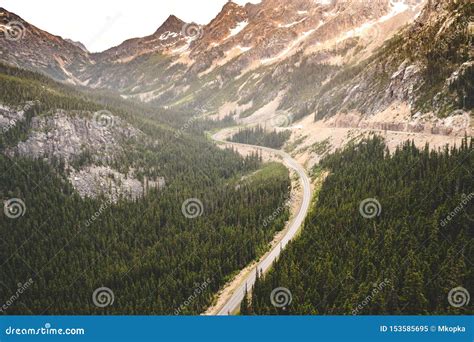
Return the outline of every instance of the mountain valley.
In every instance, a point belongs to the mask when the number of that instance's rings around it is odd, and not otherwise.
[[[364,309],[369,314],[470,314],[474,307],[453,308],[445,303],[446,293],[455,286],[473,284],[472,185],[473,155],[472,124],[474,101],[474,6],[470,0],[264,0],[240,6],[230,0],[206,26],[184,21],[172,14],[151,35],[129,39],[103,52],[91,53],[83,43],[49,33],[6,9],[0,7],[0,190],[5,215],[0,218],[0,299],[10,297],[19,283],[33,278],[35,285],[8,309],[7,314],[235,314],[351,314],[373,285],[383,283],[386,290]],[[273,289],[285,286],[294,296],[293,306],[279,306],[268,300]],[[92,292],[104,286],[112,288],[116,303],[105,308],[90,299]],[[376,200],[380,214],[367,219],[359,207],[364,199]],[[442,220],[458,210],[450,225],[441,225]]]

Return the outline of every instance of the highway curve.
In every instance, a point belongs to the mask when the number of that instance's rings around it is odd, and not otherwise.
[[[270,153],[281,157],[286,167],[293,170],[298,174],[303,190],[303,197],[298,212],[289,223],[285,233],[271,251],[265,255],[261,261],[255,266],[251,270],[245,278],[233,292],[229,299],[225,303],[218,308],[217,315],[228,315],[233,312],[239,307],[244,295],[246,286],[250,289],[255,282],[256,270],[257,269],[266,273],[273,263],[278,257],[290,240],[292,240],[302,227],[310,206],[311,200],[311,186],[309,178],[304,168],[288,154],[282,151],[260,146],[235,143],[219,140],[216,133],[211,139],[217,142],[229,145],[250,147],[260,150],[266,151]]]

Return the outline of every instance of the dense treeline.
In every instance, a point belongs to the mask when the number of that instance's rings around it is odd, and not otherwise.
[[[13,165],[6,157],[0,157],[2,198],[22,198],[26,205],[25,215],[17,219],[10,219],[3,216],[0,220],[2,273],[0,296],[5,301],[15,292],[19,282],[23,283],[32,277],[34,284],[5,312],[9,314],[29,313],[66,314],[112,313],[145,314],[173,314],[194,291],[196,284],[211,279],[205,292],[182,310],[182,314],[195,314],[203,311],[210,302],[213,295],[234,272],[242,268],[261,253],[276,231],[283,227],[286,216],[282,216],[270,227],[266,228],[261,224],[285,199],[289,183],[287,172],[282,166],[270,166],[261,171],[269,174],[254,180],[248,179],[238,187],[234,178],[225,183],[213,178],[220,185],[211,187],[208,181],[205,188],[199,182],[201,175],[169,185],[165,191],[149,193],[144,199],[131,202],[123,200],[108,206],[106,200],[81,199],[64,178],[43,162],[17,159]],[[93,291],[103,285],[112,289],[115,296],[114,305],[104,309],[96,308],[91,300]],[[194,219],[186,218],[181,211],[182,203],[188,198],[198,198],[202,203],[202,215]],[[96,212],[101,212],[96,221],[90,221]]]
[[[27,101],[40,101],[27,110],[25,120],[18,123],[2,136],[2,153],[0,157],[0,197],[5,200],[16,198],[25,202],[24,215],[14,219],[0,215],[0,305],[7,304],[17,291],[20,283],[25,284],[31,277],[33,284],[1,312],[6,314],[173,314],[177,308],[181,314],[200,314],[211,302],[218,289],[235,273],[263,252],[277,231],[283,228],[288,213],[283,213],[267,227],[261,223],[288,199],[290,184],[288,171],[280,164],[262,165],[261,156],[253,154],[243,159],[236,151],[219,149],[200,134],[210,123],[202,122],[177,132],[156,117],[161,113],[152,108],[134,105],[110,95],[91,94],[60,85],[40,75],[4,66],[0,78],[0,101],[9,105],[22,105]],[[145,197],[132,200],[123,197],[113,204],[105,198],[81,198],[73,188],[67,177],[68,168],[62,160],[27,159],[6,153],[4,147],[13,146],[29,134],[31,118],[37,115],[47,115],[61,107],[74,116],[105,108],[143,130],[145,137],[120,142],[123,151],[107,164],[124,174],[133,167],[138,179],[164,177],[167,186],[160,190],[149,190]],[[107,286],[114,292],[114,303],[104,308],[95,306],[92,299],[94,289]],[[196,199],[194,208],[200,215],[194,218],[185,217],[182,205],[189,199]],[[73,163],[76,168],[93,162],[91,155],[86,153]],[[197,286],[205,281],[209,282],[198,296],[189,301]],[[177,126],[186,121],[183,114]],[[191,207],[187,210],[192,214],[196,213]]]
[[[266,129],[259,125],[260,126],[239,129],[239,131],[230,138],[230,141],[234,142],[268,147],[276,149],[280,149],[291,136],[291,132],[285,131],[278,132],[275,130],[269,132]]]
[[[307,219],[301,236],[285,250],[270,272],[258,280],[249,302],[242,305],[244,313],[267,314],[438,314],[473,313],[472,301],[459,308],[449,305],[448,296],[451,289],[461,286],[471,292],[474,281],[472,263],[474,255],[473,235],[474,203],[474,180],[471,173],[474,168],[473,139],[466,139],[460,147],[430,152],[428,147],[420,150],[408,141],[391,155],[380,138],[373,138],[329,156],[322,161],[321,168],[331,171],[319,193],[317,203]],[[270,297],[272,290],[279,287],[287,288],[291,294],[291,303],[280,308],[272,305]],[[360,213],[361,203],[369,198],[374,207],[362,205],[364,216]]]

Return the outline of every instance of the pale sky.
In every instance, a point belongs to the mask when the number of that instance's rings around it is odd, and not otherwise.
[[[63,0],[1,0],[0,6],[18,15],[28,22],[50,33],[82,42],[91,52],[102,51],[118,44],[129,38],[140,37],[151,34],[172,14],[187,22],[195,22],[199,24],[206,24],[213,19],[225,4],[227,0],[92,0],[79,0],[75,1]],[[248,2],[259,3],[261,0],[233,0],[242,5]]]

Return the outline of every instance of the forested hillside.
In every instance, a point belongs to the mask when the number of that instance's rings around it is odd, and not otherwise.
[[[231,117],[225,117],[220,121],[212,120],[192,115],[193,113],[168,109],[158,108],[135,101],[123,99],[115,93],[110,91],[83,87],[76,87],[56,82],[41,74],[13,67],[0,63],[0,81],[2,86],[0,90],[0,99],[3,104],[18,105],[24,104],[25,100],[37,101],[41,112],[46,113],[50,110],[60,108],[66,110],[87,110],[91,111],[104,110],[109,110],[152,135],[154,130],[148,130],[149,127],[154,128],[168,129],[172,127],[179,130],[185,128],[187,133],[202,133],[204,130],[232,125],[233,121]]]
[[[282,148],[285,143],[289,138],[291,136],[291,132],[285,131],[278,132],[275,130],[269,132],[265,130],[261,125],[256,127],[239,129],[239,131],[233,135],[229,140],[233,142],[269,147],[270,148],[278,149]]]
[[[178,130],[168,127],[169,112],[160,113],[153,108],[125,101],[111,95],[80,90],[53,82],[43,76],[9,67],[2,66],[0,70],[0,104],[22,109],[27,101],[35,101],[26,106],[25,117],[4,127],[2,132],[0,164],[0,196],[2,200],[19,199],[25,203],[18,217],[0,216],[0,298],[9,298],[17,292],[18,284],[32,279],[32,284],[3,314],[172,314],[178,309],[180,314],[199,314],[209,305],[218,289],[235,273],[263,252],[277,230],[282,229],[288,214],[283,212],[271,225],[265,226],[261,223],[288,199],[290,184],[288,172],[284,166],[277,164],[262,165],[261,156],[253,155],[243,158],[233,151],[220,149],[209,143],[201,133],[207,126],[205,121],[195,120]],[[96,160],[86,153],[72,164],[56,158],[30,158],[18,155],[11,148],[32,134],[31,120],[44,116],[92,117],[93,112],[105,108],[139,130],[136,136],[119,142],[120,152],[104,160]],[[115,200],[102,196],[95,197],[80,197],[68,178],[71,170],[95,163],[103,164],[126,174],[133,169],[136,177],[146,185],[146,179],[159,176],[166,180],[165,187],[145,189],[143,197],[132,199],[124,195]],[[94,305],[93,292],[102,286],[113,290],[114,302],[104,308]],[[207,285],[191,303],[186,301],[204,281]],[[179,128],[180,118],[173,123]]]
[[[434,314],[474,313],[473,303],[457,309],[448,303],[448,294],[451,289],[461,286],[467,288],[474,283],[473,260],[474,179],[471,172],[474,168],[473,139],[466,139],[461,146],[448,148],[439,151],[419,150],[409,141],[391,155],[380,138],[373,138],[326,157],[315,172],[325,169],[330,171],[311,213],[307,218],[301,237],[291,244],[267,275],[257,281],[250,303],[243,305],[244,314]],[[273,289],[284,288],[282,297],[274,299]],[[282,306],[278,299],[285,300]]]

